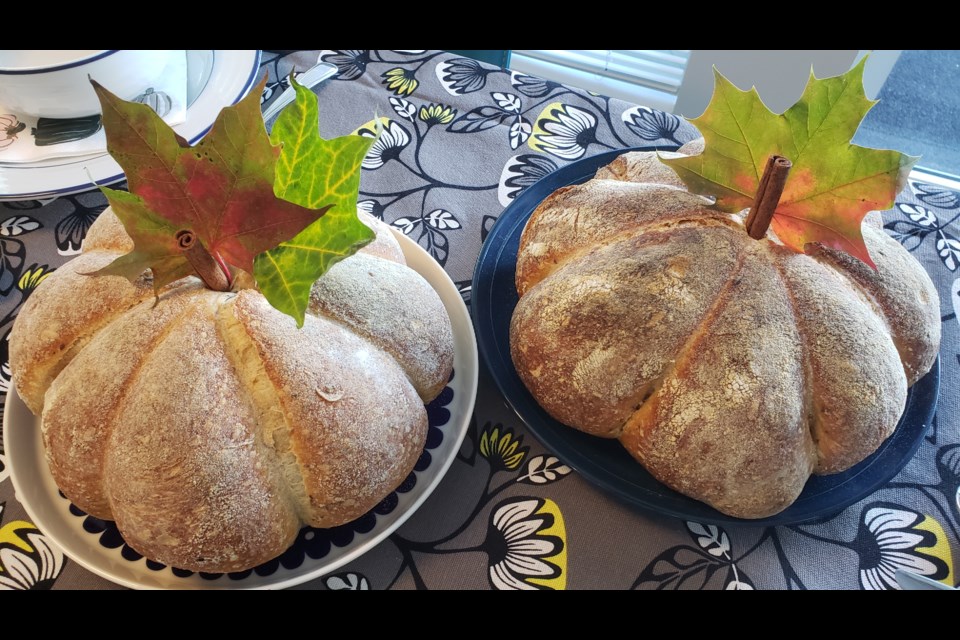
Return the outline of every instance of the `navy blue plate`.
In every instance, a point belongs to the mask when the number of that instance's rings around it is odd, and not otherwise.
[[[571,467],[601,488],[638,507],[675,517],[705,523],[728,524],[749,524],[759,526],[795,524],[829,516],[862,499],[883,485],[901,470],[917,451],[934,415],[940,383],[940,364],[938,359],[929,373],[910,388],[904,413],[893,435],[871,456],[847,471],[839,474],[812,477],[795,503],[780,513],[764,519],[744,520],[725,515],[702,503],[671,490],[657,481],[625,451],[618,441],[593,437],[561,424],[546,413],[527,390],[516,372],[510,356],[509,325],[518,297],[515,287],[515,266],[520,237],[530,215],[540,202],[560,187],[582,183],[593,177],[594,173],[626,150],[619,150],[600,154],[574,162],[546,176],[520,194],[503,212],[489,234],[481,250],[472,283],[472,312],[479,350],[499,388],[513,409],[538,439]],[[653,150],[648,147],[633,150]]]

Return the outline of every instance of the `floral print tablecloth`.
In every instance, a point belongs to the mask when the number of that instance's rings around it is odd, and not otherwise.
[[[895,589],[894,572],[900,567],[955,585],[954,562],[960,552],[960,421],[957,402],[960,379],[960,223],[960,194],[914,176],[891,210],[884,213],[886,229],[922,261],[940,292],[943,328],[941,393],[938,412],[915,458],[886,486],[840,513],[811,524],[771,528],[711,525],[677,520],[629,508],[585,481],[529,435],[483,370],[474,418],[463,446],[437,491],[397,533],[349,565],[302,587],[336,589],[433,588],[530,589],[607,588],[802,589],[806,588]],[[569,162],[606,150],[645,145],[674,147],[696,136],[695,130],[671,115],[436,51],[346,50],[264,54],[262,66],[270,75],[264,103],[284,88],[291,68],[305,69],[320,59],[337,64],[339,76],[319,89],[322,134],[326,137],[372,128],[380,116],[385,128],[364,163],[359,206],[415,240],[446,269],[469,304],[471,277],[480,246],[504,207],[534,181]],[[86,231],[107,204],[97,191],[50,200],[0,204],[0,394],[10,385],[7,335],[20,305],[48,274],[80,250]],[[114,586],[70,561],[29,519],[13,495],[0,442],[0,589],[59,588],[106,588]],[[123,544],[101,534],[101,544]]]

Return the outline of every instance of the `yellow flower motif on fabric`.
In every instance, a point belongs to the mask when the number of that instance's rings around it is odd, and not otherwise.
[[[860,551],[860,588],[870,590],[899,588],[895,576],[897,570],[902,569],[953,585],[953,568],[947,538],[940,524],[933,517],[889,503],[875,503],[863,512],[857,538],[857,546]]]
[[[409,96],[416,90],[419,84],[414,71],[400,67],[397,67],[384,72],[381,76],[386,87],[398,95]]]
[[[0,546],[5,546],[9,545],[17,547],[28,552],[33,550],[25,540],[23,532],[37,529],[32,523],[25,521],[18,520],[11,522],[0,528]]]
[[[919,546],[915,548],[917,552],[932,556],[938,558],[944,562],[947,568],[946,575],[941,578],[935,578],[942,582],[950,586],[955,586],[955,578],[951,550],[946,533],[938,521],[930,516],[925,516],[924,520],[917,524],[914,528],[920,531],[927,531],[934,535],[934,543],[930,546]]]
[[[490,429],[488,424],[481,433],[479,448],[481,455],[489,460],[494,468],[500,468],[508,470],[516,470],[522,463],[529,448],[521,447],[522,439],[517,437],[510,429],[502,428],[500,424]]]
[[[529,590],[546,589],[561,590],[566,588],[567,557],[565,524],[559,508],[553,500],[531,497],[517,497],[501,503],[492,513],[484,548],[489,556],[489,579],[492,586],[500,590]]]
[[[12,590],[49,589],[62,571],[64,564],[64,557],[62,551],[51,543],[33,524],[25,521],[13,521],[0,528],[0,590]],[[0,505],[0,516],[4,506]]]
[[[452,107],[440,104],[431,103],[429,106],[421,107],[419,113],[419,118],[429,126],[437,124],[448,124],[453,120],[457,112]]]
[[[46,265],[40,265],[34,264],[22,274],[18,282],[18,288],[25,293],[34,289],[54,271]]]
[[[358,135],[368,137],[376,137],[379,131],[388,126],[391,121],[391,119],[385,116],[380,116],[361,125],[352,131],[350,135]]]
[[[546,106],[538,117],[528,143],[531,149],[553,155],[566,160],[572,160],[582,157],[590,144],[596,142],[597,119],[591,112],[569,105],[556,102]]]

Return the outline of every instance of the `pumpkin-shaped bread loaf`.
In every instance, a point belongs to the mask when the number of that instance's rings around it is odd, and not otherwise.
[[[189,570],[218,572],[244,570],[275,557],[291,545],[303,523],[324,528],[349,522],[373,507],[405,479],[421,453],[428,425],[424,405],[442,390],[451,373],[453,354],[451,323],[437,294],[419,274],[406,267],[398,244],[384,225],[368,216],[363,220],[377,232],[377,239],[360,252],[336,264],[314,285],[304,326],[271,307],[258,291],[214,292],[193,276],[173,283],[156,298],[147,271],[135,285],[118,276],[87,276],[132,249],[132,241],[109,209],[91,227],[81,255],[54,272],[23,305],[12,334],[11,361],[16,388],[33,413],[40,415],[49,468],[62,492],[80,508],[97,517],[115,521],[128,544],[148,558]]]
[[[651,153],[634,153],[621,157],[586,184],[558,189],[534,211],[521,237],[515,282],[521,297],[513,315],[510,334],[512,357],[520,377],[543,408],[559,421],[590,434],[617,439],[658,480],[733,517],[760,518],[782,511],[796,499],[810,475],[840,472],[865,459],[894,431],[903,410],[908,387],[926,373],[935,361],[940,341],[939,300],[929,276],[907,251],[873,224],[863,224],[863,235],[877,271],[844,253],[814,245],[805,256],[785,249],[771,231],[758,242],[745,233],[742,217],[707,208],[710,202],[685,190],[675,174]]]

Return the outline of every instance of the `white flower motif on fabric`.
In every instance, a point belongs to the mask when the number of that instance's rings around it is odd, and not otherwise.
[[[686,524],[687,528],[693,533],[699,546],[705,550],[711,555],[717,557],[724,557],[730,560],[730,542],[727,533],[715,525],[704,525],[696,522],[688,521]]]
[[[896,206],[914,222],[923,227],[935,227],[938,223],[937,216],[923,206],[900,203]]]
[[[955,320],[960,324],[960,278],[954,280],[951,286],[951,292],[950,296],[952,303]],[[960,502],[958,502],[958,506],[960,506]],[[957,496],[960,496],[959,492]]]
[[[7,219],[0,222],[0,236],[7,237],[17,236],[37,229],[42,226],[40,222],[28,216],[15,216]]]
[[[30,554],[20,549],[8,547],[0,549],[0,566],[3,570],[0,574],[0,590],[24,590],[49,587],[62,570],[64,562],[64,554],[40,533],[28,533],[26,537],[29,544],[34,550],[35,554]]]
[[[400,230],[405,235],[410,235],[420,221],[419,220],[406,217],[401,217],[391,223],[391,225]]]
[[[497,589],[530,590],[538,588],[522,579],[530,577],[551,577],[557,573],[554,567],[540,559],[554,554],[558,549],[552,539],[537,537],[537,533],[544,525],[544,519],[533,516],[541,504],[539,500],[531,499],[507,504],[496,511],[492,519],[492,526],[502,534],[506,547],[505,557],[490,567],[490,579]]]
[[[411,122],[415,119],[416,113],[416,107],[406,99],[395,97],[390,97],[389,101],[394,111],[401,117]]]
[[[383,206],[376,200],[369,199],[356,202],[358,210],[362,211],[378,219],[383,220]]]
[[[326,579],[325,584],[328,589],[333,590],[370,590],[368,579],[359,574],[353,572],[332,576]]]
[[[513,149],[517,149],[526,142],[530,135],[532,130],[531,124],[521,117],[511,125],[509,134],[511,147]]]
[[[435,68],[436,76],[445,90],[452,95],[462,95],[480,90],[485,86],[487,75],[493,70],[487,69],[475,60],[464,58],[454,58],[454,59],[439,63]]]
[[[628,109],[622,113],[621,118],[629,130],[641,139],[652,142],[660,139],[675,140],[675,134],[680,125],[680,120],[677,116],[658,110],[643,106],[636,106]]]
[[[84,196],[66,196],[65,198],[75,208],[70,214],[62,218],[55,226],[55,238],[58,254],[62,256],[68,256],[80,253],[83,241],[89,229],[98,217],[102,207],[88,205],[83,202]]]
[[[546,95],[556,88],[561,87],[558,83],[531,76],[513,71],[511,71],[511,85],[523,94],[529,97],[538,98]]]
[[[920,182],[911,182],[910,187],[915,197],[926,204],[932,206],[942,209],[955,209],[960,208],[960,195],[955,191],[937,185]]]
[[[541,485],[553,482],[566,475],[571,473],[571,469],[554,456],[549,456],[539,455],[530,459],[525,470],[525,473],[519,476],[516,481]]]
[[[732,580],[725,586],[725,590],[754,590],[754,587],[748,583],[737,580]]]
[[[370,54],[369,50],[323,50],[319,57],[320,61],[328,62],[338,67],[338,74],[335,79],[342,80],[355,80],[362,76],[366,70],[367,65],[370,61]]]
[[[928,559],[914,550],[924,540],[924,536],[911,529],[923,519],[919,513],[885,507],[876,507],[868,510],[864,516],[864,524],[875,540],[879,551],[875,566],[860,566],[860,580],[862,588],[870,590],[899,588],[895,578],[896,569],[901,568],[922,575],[933,575],[937,573],[937,566]]]
[[[522,154],[510,158],[506,163],[502,171],[498,185],[498,200],[502,206],[506,207],[525,189],[558,168],[557,163],[549,157],[539,154]]]
[[[5,393],[9,392],[10,385],[12,378],[12,373],[10,367],[9,362],[4,362],[0,367],[0,392]]]
[[[515,113],[519,113],[522,107],[522,103],[519,97],[513,94],[498,92],[492,92],[491,95],[496,102],[498,106],[507,111]]]
[[[570,105],[562,105],[549,111],[549,115],[540,119],[537,124],[539,131],[533,134],[531,144],[535,148],[566,160],[574,160],[583,156],[589,144],[595,140],[597,121],[594,115],[587,111]]]
[[[960,265],[960,241],[953,237],[941,231],[936,232],[938,236],[936,244],[937,252],[943,263],[951,272],[956,270],[959,263]]]
[[[445,230],[450,229],[460,229],[461,225],[457,219],[448,211],[440,209],[429,212],[425,218],[427,224],[437,229]]]
[[[392,120],[388,120],[381,132],[380,136],[373,144],[361,164],[362,168],[370,170],[378,169],[390,160],[398,158],[401,152],[409,143],[411,139],[410,134],[398,123]],[[360,136],[373,138],[377,136],[375,132],[365,128],[358,131]]]

